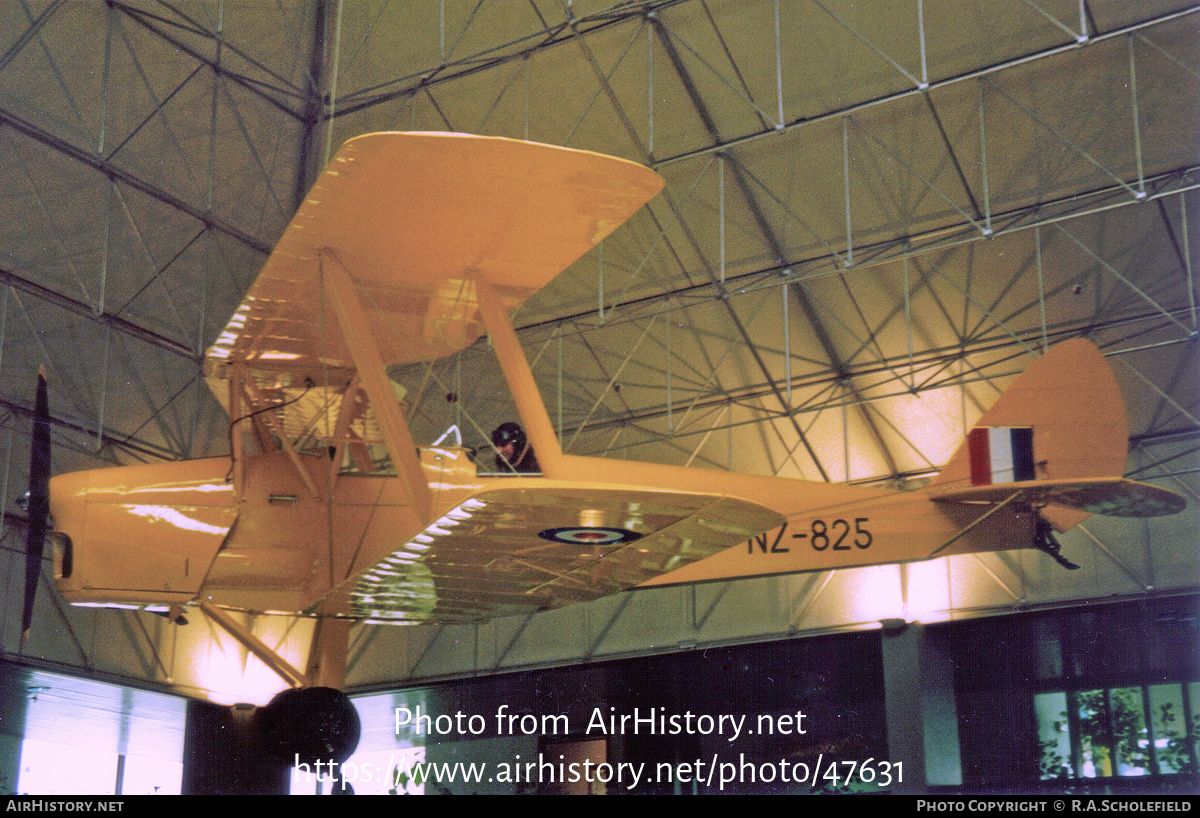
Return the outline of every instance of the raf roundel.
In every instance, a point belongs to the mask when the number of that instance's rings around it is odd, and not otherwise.
[[[538,536],[546,540],[554,542],[577,545],[590,545],[609,546],[628,543],[639,539],[642,535],[625,529],[602,527],[561,527],[548,529],[539,532]]]

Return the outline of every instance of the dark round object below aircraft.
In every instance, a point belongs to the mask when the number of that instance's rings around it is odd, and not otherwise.
[[[610,546],[628,543],[639,539],[643,535],[625,529],[604,527],[576,527],[563,527],[547,529],[539,532],[539,537],[548,541],[574,545],[595,546]]]
[[[262,712],[262,738],[267,751],[277,760],[292,766],[298,763],[313,765],[318,761],[342,764],[354,753],[361,736],[361,721],[349,698],[339,690],[323,687],[284,690],[275,696]]]

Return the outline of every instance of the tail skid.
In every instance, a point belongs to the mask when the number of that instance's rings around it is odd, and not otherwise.
[[[1055,537],[1052,526],[1046,521],[1038,518],[1033,547],[1045,553],[1065,568],[1069,570],[1077,570],[1080,566],[1065,558],[1061,553],[1061,545]]]

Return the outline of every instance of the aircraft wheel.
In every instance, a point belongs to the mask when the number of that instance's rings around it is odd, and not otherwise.
[[[262,735],[267,748],[276,759],[289,765],[300,763],[312,765],[319,762],[343,764],[353,753],[361,738],[361,721],[349,698],[336,689],[320,687],[285,690],[276,695],[264,709]]]

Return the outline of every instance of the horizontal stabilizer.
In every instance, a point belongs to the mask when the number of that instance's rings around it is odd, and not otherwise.
[[[931,499],[937,502],[973,504],[993,504],[1016,500],[1038,507],[1046,505],[1064,506],[1088,513],[1122,517],[1153,517],[1178,513],[1186,507],[1186,501],[1182,496],[1161,487],[1120,478],[1081,479],[1024,481],[998,485],[975,486],[948,490],[931,495]]]

